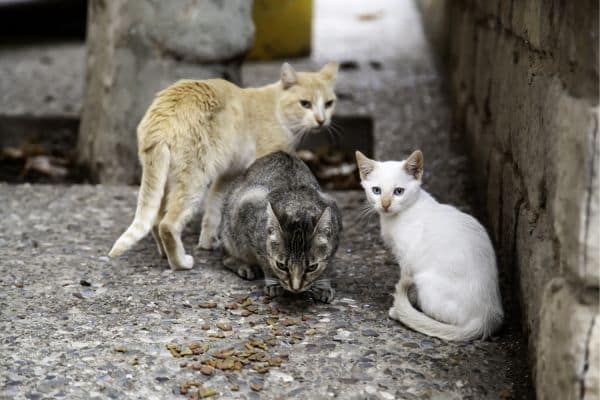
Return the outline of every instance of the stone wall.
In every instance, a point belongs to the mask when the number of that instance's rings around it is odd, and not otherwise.
[[[90,0],[88,14],[86,84],[78,151],[81,163],[88,167],[94,180],[101,182],[138,184],[140,169],[137,159],[136,127],[156,92],[181,78],[200,79],[222,77],[240,83],[240,63],[253,42],[254,28],[251,17],[252,2],[245,0],[220,1],[206,0],[180,0],[176,2],[144,0]]]
[[[472,155],[474,169],[487,205],[489,225],[504,273],[513,274],[520,300],[537,395],[541,399],[598,399],[600,321],[598,317],[599,265],[598,154],[598,4],[596,0],[574,1],[550,0],[455,0],[436,4],[436,10],[445,10],[448,27],[441,35],[446,38],[449,85],[457,127],[464,132]]]

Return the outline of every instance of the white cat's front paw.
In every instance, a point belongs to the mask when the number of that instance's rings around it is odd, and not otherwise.
[[[397,310],[393,307],[391,309],[390,307],[388,314],[390,318],[396,320],[400,320],[399,317]]]

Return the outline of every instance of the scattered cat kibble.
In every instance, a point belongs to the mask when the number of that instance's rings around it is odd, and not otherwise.
[[[215,308],[217,305],[217,303],[213,302],[202,302],[197,305],[201,308],[208,308],[206,309]]]
[[[215,369],[211,366],[207,365],[202,365],[200,369],[200,372],[205,375],[209,376],[213,374],[214,370]]]
[[[126,353],[128,351],[126,347],[122,345],[118,345],[114,347],[114,351],[117,352],[122,353]]]
[[[222,321],[217,323],[216,326],[223,331],[232,331],[232,327],[231,323]]]

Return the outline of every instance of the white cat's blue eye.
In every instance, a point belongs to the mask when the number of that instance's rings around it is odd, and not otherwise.
[[[395,188],[393,193],[395,194],[393,195],[398,195],[398,196],[403,194],[405,189],[403,188],[398,187],[396,188]]]
[[[382,194],[381,193],[381,189],[382,188],[374,186],[376,187],[372,187],[372,192],[376,195]]]

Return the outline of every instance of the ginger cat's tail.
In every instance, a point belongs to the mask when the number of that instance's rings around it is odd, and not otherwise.
[[[484,327],[480,320],[474,321],[469,323],[464,326],[458,326],[440,322],[415,309],[408,298],[408,290],[412,284],[412,281],[408,279],[401,279],[396,288],[395,302],[389,312],[390,317],[399,321],[410,328],[421,333],[449,341],[464,341],[484,337]]]
[[[160,144],[147,151],[143,158],[143,170],[141,183],[134,220],[128,228],[119,238],[115,243],[109,253],[109,257],[118,257],[149,233],[158,214],[166,183],[169,169],[170,157],[170,152],[166,144]]]

